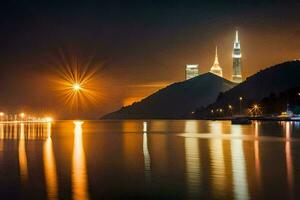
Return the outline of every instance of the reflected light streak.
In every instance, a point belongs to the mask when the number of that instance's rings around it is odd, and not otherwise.
[[[151,176],[151,160],[148,148],[147,127],[147,122],[143,122],[143,148],[144,162],[144,166],[145,176],[146,180],[150,180]]]
[[[3,146],[4,132],[4,126],[1,122],[0,125],[0,151],[3,151]]]
[[[12,139],[17,139],[18,131],[18,125],[16,122],[14,125],[14,130],[12,135]],[[22,131],[25,132],[24,130]],[[24,124],[22,125],[24,126]],[[24,129],[24,127],[22,128]]]
[[[225,182],[225,168],[224,157],[223,146],[223,142],[222,138],[215,138],[210,140],[210,148],[212,173],[213,179],[212,179],[214,191],[216,191],[217,195],[217,196],[221,196],[224,192],[226,183]],[[211,133],[217,135],[222,135],[222,123],[220,122],[212,122],[210,123]]]
[[[58,187],[57,181],[56,164],[54,154],[52,141],[51,136],[51,123],[48,123],[47,126],[47,136],[48,136],[44,144],[43,149],[44,172],[45,174],[46,186],[48,197],[48,199],[58,199],[58,191],[57,193]]]
[[[28,177],[28,171],[27,160],[25,144],[25,140],[24,125],[22,122],[20,125],[20,131],[19,148],[19,164],[21,180],[23,183],[27,181]]]
[[[254,125],[255,131],[255,137],[256,139],[254,141],[254,146],[255,162],[256,176],[257,184],[259,191],[263,191],[261,189],[262,184],[261,177],[261,167],[259,151],[259,142],[258,138],[259,136],[258,125],[258,121],[255,121]]]
[[[243,140],[239,139],[232,139],[231,142],[232,165],[233,181],[234,193],[235,199],[249,199],[249,195],[247,177],[245,162],[245,157],[243,147]],[[232,135],[236,136],[237,135],[242,135],[241,125],[232,125],[231,128]]]
[[[199,142],[198,138],[194,138],[190,137],[186,136],[188,137],[185,137],[185,147],[186,167],[186,176],[187,182],[188,192],[190,196],[195,196],[199,195],[200,191],[201,181],[201,172],[200,159],[199,146]],[[198,125],[197,121],[186,121],[185,124],[185,132],[188,133],[197,133],[198,131]]]
[[[293,163],[292,156],[291,147],[291,143],[290,139],[291,135],[290,124],[291,124],[290,122],[286,122],[285,125],[286,131],[285,129],[286,139],[285,148],[286,158],[287,176],[288,185],[289,189],[289,194],[291,195],[291,199],[293,199],[294,183]]]
[[[74,143],[73,147],[72,166],[72,185],[73,199],[76,200],[84,200],[89,199],[88,188],[88,181],[86,165],[84,150],[82,138],[82,127],[83,121],[74,121],[75,128],[74,129]]]

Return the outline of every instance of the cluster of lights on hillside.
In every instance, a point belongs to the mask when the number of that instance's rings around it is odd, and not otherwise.
[[[253,115],[254,116],[261,115],[262,113],[262,108],[257,104],[253,104],[248,110],[249,114]],[[211,109],[211,114],[217,113],[221,114],[226,110],[222,108],[218,108],[216,109]],[[238,98],[239,102],[239,111],[241,115],[242,113],[242,109],[243,111],[242,104],[242,103],[244,99],[243,97],[240,97]],[[234,108],[233,107],[230,103],[228,106],[228,112],[232,114]]]

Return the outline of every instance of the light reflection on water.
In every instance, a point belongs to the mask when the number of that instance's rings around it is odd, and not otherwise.
[[[249,199],[248,185],[247,180],[246,168],[245,161],[243,145],[243,141],[241,140],[232,140],[231,143],[232,166],[233,182],[233,187],[235,199]],[[233,135],[242,135],[241,129],[241,125],[235,125],[234,127],[233,125],[231,130]]]
[[[212,186],[214,189],[216,196],[216,198],[220,198],[224,192],[225,188],[225,165],[223,147],[223,140],[219,138],[220,139],[217,138],[215,139],[210,140],[210,150],[211,160],[212,176],[214,177],[212,180]],[[217,135],[221,135],[223,130],[222,129],[222,123],[220,122],[212,122],[211,124],[210,122],[211,133]]]
[[[286,139],[285,148],[286,158],[287,176],[288,188],[289,190],[290,198],[293,198],[294,182],[293,168],[293,164],[291,148],[291,140],[290,142],[291,136],[291,126],[290,122],[286,122],[288,123],[285,123],[285,131]]]
[[[43,146],[43,150],[44,170],[46,184],[46,187],[48,199],[58,199],[58,186],[57,179],[56,164],[54,154],[52,141],[51,136],[51,123],[47,123],[47,138]]]
[[[200,191],[199,190],[201,186],[201,174],[200,170],[201,166],[199,147],[199,142],[197,138],[189,137],[187,137],[183,140],[185,140],[185,146],[186,166],[186,173],[187,185],[189,196],[194,197],[198,195]],[[188,134],[196,134],[198,131],[198,125],[197,121],[187,121],[185,124],[185,132]]]
[[[25,143],[25,138],[24,125],[22,122],[20,125],[20,131],[19,148],[19,159],[20,175],[22,183],[25,184],[26,181],[27,183],[28,176],[28,172],[27,159]],[[15,123],[13,133],[16,134],[17,134],[17,126]],[[15,137],[12,138],[15,139]],[[9,138],[11,138],[10,136]]]
[[[232,126],[228,121],[199,121],[193,120],[179,121],[147,120],[149,121],[129,120],[127,121],[102,121],[79,123],[74,124],[70,121],[40,124],[29,124],[25,123],[11,124],[0,124],[0,192],[8,199],[13,194],[9,193],[12,187],[21,198],[37,196],[44,199],[124,199],[140,198],[181,199],[185,198],[222,199],[299,199],[300,186],[296,184],[299,180],[300,174],[296,169],[300,167],[300,159],[296,156],[300,150],[300,128],[297,123],[256,122],[246,126],[236,125]],[[17,173],[18,180],[12,177]]]
[[[82,136],[83,133],[82,128],[82,121],[75,121],[74,136],[73,156],[72,157],[72,185],[73,199],[76,200],[85,200],[89,199],[88,188],[88,181],[86,165],[85,156],[83,145]]]
[[[144,163],[145,177],[147,181],[150,181],[151,177],[151,160],[148,148],[148,141],[147,130],[148,130],[147,126],[147,122],[143,122],[143,147]]]

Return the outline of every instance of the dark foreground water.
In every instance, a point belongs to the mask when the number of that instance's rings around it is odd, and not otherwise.
[[[171,121],[153,120],[149,121],[86,121],[82,124],[68,121],[40,124],[0,124],[0,199],[125,199],[257,199],[300,199],[300,124],[288,122],[256,122],[251,125],[232,125],[226,121]]]

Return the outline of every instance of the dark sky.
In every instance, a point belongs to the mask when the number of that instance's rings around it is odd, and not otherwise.
[[[93,82],[100,94],[97,105],[92,105],[80,111],[83,116],[92,118],[114,110],[133,100],[139,99],[148,95],[169,83],[184,80],[184,64],[193,63],[199,64],[201,73],[207,72],[213,63],[215,45],[219,50],[219,58],[225,77],[229,79],[232,71],[232,65],[231,54],[235,28],[239,28],[243,58],[243,76],[247,77],[266,67],[288,60],[300,58],[300,4],[295,1],[201,1],[176,0],[128,1],[124,0],[116,1],[84,1],[80,2],[66,1],[9,1],[1,3],[0,12],[0,107],[7,112],[32,112],[53,113],[56,117],[65,118],[72,116],[72,110],[66,108],[58,94],[52,81],[57,67],[54,63],[61,63],[61,54],[69,54],[82,60],[92,59],[96,63],[103,63],[98,67],[99,71]]]

